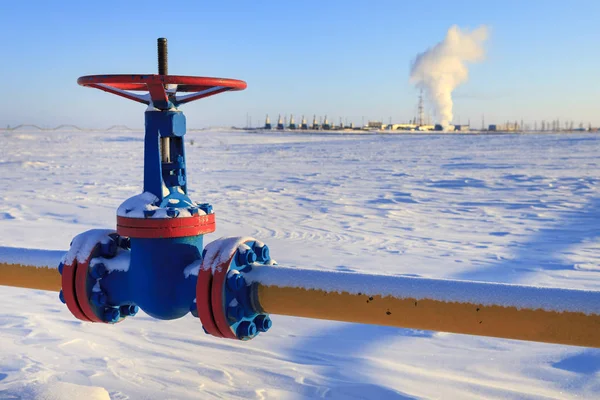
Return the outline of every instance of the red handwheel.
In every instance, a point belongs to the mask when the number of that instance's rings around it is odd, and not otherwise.
[[[247,86],[246,82],[240,80],[223,78],[168,75],[93,75],[79,77],[76,83],[80,85],[95,88],[135,101],[161,109],[167,109],[196,100],[227,91],[244,90]],[[147,94],[138,94],[130,91],[147,91]],[[177,92],[188,93],[178,96]]]

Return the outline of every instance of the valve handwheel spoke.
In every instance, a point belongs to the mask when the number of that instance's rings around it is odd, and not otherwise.
[[[155,108],[166,109],[227,91],[243,90],[247,86],[246,82],[240,80],[223,78],[168,75],[124,75],[100,75],[82,76],[77,81],[79,85],[95,88],[135,101],[148,105],[152,104]],[[143,94],[133,93],[133,91],[144,91],[149,93]],[[175,93],[188,93],[179,96]]]

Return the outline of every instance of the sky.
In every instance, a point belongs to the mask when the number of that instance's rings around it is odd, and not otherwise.
[[[211,76],[241,79],[249,83],[246,91],[226,93],[181,106],[190,127],[245,125],[249,115],[254,125],[263,124],[266,113],[274,120],[278,115],[325,116],[358,124],[370,120],[404,122],[416,116],[419,91],[408,82],[411,64],[417,55],[442,40],[452,24],[468,30],[485,24],[490,32],[484,62],[469,65],[469,80],[454,91],[454,123],[468,123],[479,127],[484,116],[486,124],[523,120],[527,123],[556,119],[600,125],[598,108],[600,55],[599,2],[592,0],[555,1],[551,0],[505,1],[335,1],[190,1],[164,2],[150,1],[57,2],[0,0],[0,72],[2,76],[0,106],[0,127],[28,123],[51,127],[64,123],[89,128],[102,128],[122,124],[135,128],[143,126],[145,106],[95,89],[77,86],[78,76],[97,74],[156,74],[156,38],[169,38],[169,73],[178,75]]]

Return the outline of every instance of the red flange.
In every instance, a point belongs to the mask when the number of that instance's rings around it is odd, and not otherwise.
[[[82,76],[77,81],[79,85],[96,88],[128,99],[150,105],[150,100],[155,104],[166,104],[170,102],[175,106],[230,90],[244,90],[247,86],[246,82],[239,80],[223,78],[168,75],[104,75]],[[148,91],[150,96],[144,96],[127,91]],[[195,92],[191,94],[180,96],[175,96],[175,92]],[[176,87],[165,89],[165,85],[176,85]]]
[[[75,258],[71,264],[65,264],[63,268],[62,279],[62,288],[65,301],[68,308],[75,317],[86,322],[93,322],[106,323],[96,315],[90,304],[90,297],[91,293],[88,293],[87,283],[89,271],[89,264],[92,258],[98,255],[100,244],[96,244],[84,262],[80,263]]]
[[[82,310],[77,299],[75,288],[76,282],[76,276],[78,264],[77,259],[74,259],[71,264],[64,264],[62,276],[62,289],[65,302],[70,312],[77,318],[87,322],[91,322],[90,320]],[[84,271],[87,273],[87,266]]]
[[[208,247],[199,269],[197,284],[196,300],[198,313],[202,324],[207,333],[217,337],[221,337],[233,339],[237,339],[237,337],[230,327],[223,312],[223,298],[224,276],[226,277],[229,269],[229,265],[237,249],[237,245],[231,248],[224,246],[220,246],[212,251]],[[212,267],[216,260],[221,261],[214,271]]]
[[[238,339],[235,333],[231,328],[227,320],[226,311],[224,305],[224,294],[225,280],[229,271],[229,266],[233,257],[235,252],[230,255],[228,259],[217,266],[214,270],[212,279],[211,298],[211,302],[213,317],[216,324],[224,338]],[[221,254],[219,253],[218,257],[220,258]]]
[[[100,244],[96,244],[96,245],[84,263],[80,263],[78,264],[75,276],[75,289],[77,300],[81,309],[87,318],[92,322],[106,323],[102,319],[98,318],[92,309],[89,301],[91,293],[88,293],[87,282],[89,271],[89,264],[94,255],[98,254]]]
[[[251,238],[241,238],[234,237],[217,239],[206,247],[206,251],[198,272],[196,305],[200,319],[207,333],[217,337],[247,340],[238,336],[229,321],[227,311],[229,304],[226,305],[226,281],[235,257],[239,250],[239,246],[248,242],[256,242]]]
[[[174,218],[133,218],[117,216],[117,233],[120,235],[135,238],[171,238],[178,237],[195,236],[214,232],[216,228],[215,217],[215,213],[203,215],[195,215],[190,217]]]
[[[223,336],[217,326],[213,317],[212,306],[212,292],[211,290],[213,281],[212,272],[210,269],[203,269],[201,265],[199,272],[196,290],[196,300],[198,315],[204,328],[208,334],[222,338]]]

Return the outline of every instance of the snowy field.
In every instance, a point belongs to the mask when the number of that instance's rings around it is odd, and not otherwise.
[[[267,243],[280,265],[389,274],[501,282],[600,290],[600,160],[600,137],[592,134],[467,136],[371,135],[349,136],[282,134],[248,134],[240,132],[194,132],[186,135],[189,186],[193,200],[212,203],[217,214],[217,232],[207,236],[205,244],[221,236],[251,235]],[[600,398],[600,350],[450,334],[273,316],[274,328],[250,342],[236,342],[204,335],[199,321],[191,316],[168,322],[154,320],[142,313],[114,327],[83,323],[73,318],[55,293],[0,287],[0,399],[57,398],[165,399],[252,398],[487,399]],[[74,235],[92,228],[114,228],[116,209],[123,200],[142,191],[143,133],[1,132],[0,138],[0,246],[65,250]]]

